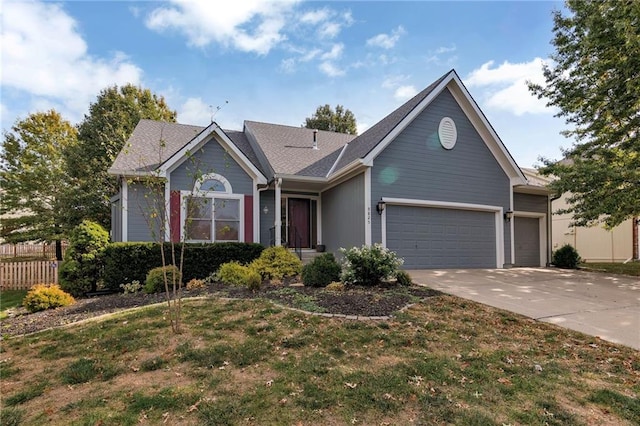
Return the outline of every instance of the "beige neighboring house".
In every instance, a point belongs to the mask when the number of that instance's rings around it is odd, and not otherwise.
[[[555,250],[564,245],[569,244],[576,248],[582,259],[587,262],[622,262],[632,259],[638,259],[638,225],[637,220],[629,219],[611,230],[605,229],[603,225],[597,225],[590,227],[581,227],[571,226],[572,215],[568,214],[557,214],[556,211],[567,207],[568,194],[552,201],[552,249]],[[539,175],[535,169],[523,168],[522,171],[531,183],[544,186],[550,182],[549,177]]]

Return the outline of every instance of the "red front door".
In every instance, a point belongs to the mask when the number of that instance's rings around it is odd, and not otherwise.
[[[310,248],[310,199],[304,199],[288,198],[288,208],[289,230],[288,240],[290,248],[296,246],[296,239],[297,237],[301,248]]]

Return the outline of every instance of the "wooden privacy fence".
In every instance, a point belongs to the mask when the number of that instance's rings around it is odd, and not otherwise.
[[[55,259],[56,253],[56,248],[55,243],[51,243],[47,244],[43,243],[37,244],[20,243],[16,244],[0,244],[0,258],[38,257],[50,259]],[[68,245],[68,242],[62,242],[62,253],[64,254]]]
[[[52,261],[28,261],[26,262],[0,262],[0,289],[5,290],[16,290],[27,289],[36,284],[58,284],[58,271],[60,262]]]

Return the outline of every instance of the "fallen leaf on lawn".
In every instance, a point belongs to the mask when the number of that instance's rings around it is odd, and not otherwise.
[[[271,387],[273,383],[273,380],[269,380],[266,382],[266,386],[268,387]]]
[[[349,387],[349,388],[353,389],[357,387],[357,383],[351,383],[345,382],[345,386]]]
[[[140,369],[136,367],[132,366],[129,368],[134,372],[138,372]]]
[[[510,380],[511,379],[505,378],[499,378],[498,381],[499,383],[507,385],[511,385],[512,384]]]

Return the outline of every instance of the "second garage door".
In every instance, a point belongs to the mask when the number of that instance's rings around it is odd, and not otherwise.
[[[387,246],[405,260],[404,268],[411,269],[461,268],[496,268],[496,241],[495,214],[491,212],[408,206],[386,205],[386,220]]]

